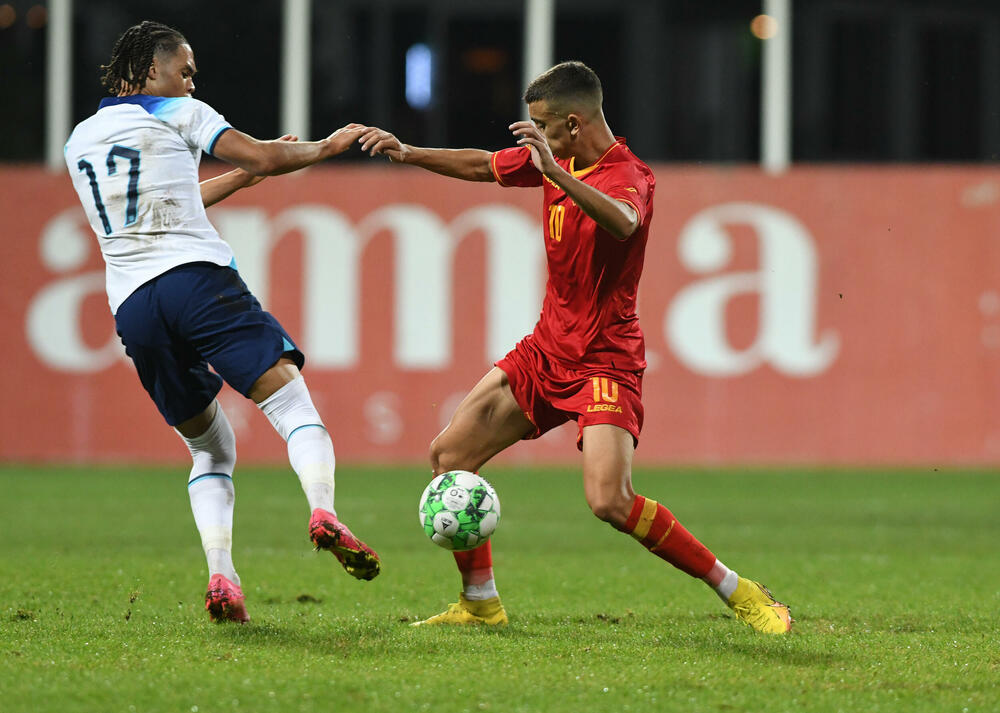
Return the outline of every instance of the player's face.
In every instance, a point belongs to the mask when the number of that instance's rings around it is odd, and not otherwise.
[[[573,142],[579,131],[579,120],[573,113],[567,116],[556,113],[549,106],[548,102],[544,100],[539,100],[528,105],[529,117],[546,139],[552,153],[556,158],[567,159],[573,155]]]
[[[154,54],[153,64],[144,89],[144,93],[156,96],[171,97],[182,97],[192,95],[195,89],[193,77],[197,71],[192,50],[189,44],[181,44],[176,51],[171,54],[163,52]]]

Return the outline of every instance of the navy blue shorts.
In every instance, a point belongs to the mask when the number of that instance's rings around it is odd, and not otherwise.
[[[144,387],[169,425],[175,426],[205,410],[221,389],[223,380],[246,397],[255,381],[284,355],[289,356],[301,370],[305,358],[275,318],[264,310],[234,269],[201,262],[179,266],[142,285],[121,304],[115,316],[117,332],[135,366]]]

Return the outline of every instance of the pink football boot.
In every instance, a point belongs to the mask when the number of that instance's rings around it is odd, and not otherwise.
[[[205,599],[206,603],[206,609],[209,613],[211,621],[215,622],[226,621],[232,621],[243,623],[250,621],[245,606],[245,599],[240,587],[221,574],[216,574],[211,577]]]
[[[359,579],[368,580],[374,579],[380,573],[380,559],[374,551],[352,534],[348,527],[339,521],[335,515],[318,507],[312,513],[309,525],[310,538],[317,550],[327,550],[334,555],[348,573]]]

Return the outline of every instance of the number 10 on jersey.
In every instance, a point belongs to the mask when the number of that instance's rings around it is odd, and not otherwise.
[[[560,204],[549,205],[549,219],[548,223],[549,233],[549,237],[557,242],[561,242],[563,230],[563,225],[565,217],[565,206]]]

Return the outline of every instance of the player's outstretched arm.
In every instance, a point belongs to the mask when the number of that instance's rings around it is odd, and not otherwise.
[[[206,208],[223,200],[242,188],[250,187],[264,180],[265,176],[258,176],[250,173],[240,168],[235,169],[199,183],[203,204]],[[290,134],[280,137],[278,141],[298,142],[298,137]]]
[[[447,149],[415,147],[401,142],[391,133],[376,127],[368,127],[358,139],[362,149],[371,156],[380,155],[387,156],[392,162],[411,164],[445,176],[471,181],[495,181],[490,164],[491,152],[477,149]]]
[[[367,127],[359,124],[348,124],[322,140],[309,142],[261,141],[236,130],[225,131],[218,140],[213,152],[215,156],[232,164],[255,176],[279,175],[300,169],[340,154],[348,149]]]
[[[539,171],[562,189],[586,214],[617,239],[624,241],[632,235],[639,227],[639,217],[634,208],[623,201],[617,200],[573,176],[556,162],[545,138],[534,123],[530,121],[520,121],[510,125],[511,132],[518,137],[517,144],[530,147],[532,162]]]

